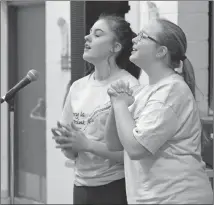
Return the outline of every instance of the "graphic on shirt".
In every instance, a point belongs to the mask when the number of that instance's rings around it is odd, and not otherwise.
[[[80,112],[75,112],[73,113],[74,117],[73,118],[73,122],[83,131],[87,133],[93,137],[94,139],[99,140],[103,139],[103,137],[104,129],[108,114],[111,107],[111,105],[110,101],[101,106],[96,107],[93,112],[89,113],[86,113],[82,111]],[[94,124],[93,125],[93,126],[90,125]]]
[[[100,114],[108,112],[111,107],[111,105],[110,101],[108,102],[102,107],[99,106],[98,108],[93,111],[95,112],[92,112],[87,121],[87,124],[85,128],[86,130],[87,125],[88,125],[95,121],[96,117],[98,117]]]
[[[87,126],[96,121],[96,118],[98,118],[98,115],[100,119],[100,115],[107,113],[106,112],[108,113],[111,106],[110,100],[109,102],[108,102],[102,106],[99,106],[96,108],[95,109],[89,116],[87,120],[87,123],[86,123],[84,128],[82,129],[85,130],[87,129]]]
[[[74,117],[73,122],[77,125],[85,125],[86,123],[86,119],[88,115],[89,114],[87,114],[82,111],[80,112],[74,112],[73,115]]]

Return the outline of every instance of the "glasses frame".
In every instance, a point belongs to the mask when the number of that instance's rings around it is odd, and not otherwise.
[[[156,43],[161,46],[163,46],[160,42],[155,39],[144,32],[142,31],[138,34],[137,35],[137,41],[139,42],[143,39],[148,39]]]

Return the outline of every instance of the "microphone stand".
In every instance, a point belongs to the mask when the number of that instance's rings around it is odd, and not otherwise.
[[[1,103],[1,104],[5,101],[8,103],[9,107],[9,161],[9,171],[10,175],[9,182],[10,204],[14,204],[15,194],[15,177],[14,154],[14,147],[15,149],[14,142],[14,135],[15,121],[14,117],[15,109],[15,104],[14,99],[16,92],[17,92],[24,87],[33,81],[36,81],[38,77],[38,72],[35,70],[30,70],[25,78],[24,78],[17,84],[12,88],[11,88],[5,96],[0,99]]]
[[[15,121],[14,117],[15,109],[15,102],[13,97],[11,100],[5,102],[7,102],[9,106],[9,171],[10,175],[9,182],[9,190],[10,200],[10,204],[14,204],[15,192],[15,174],[14,157],[14,129]]]

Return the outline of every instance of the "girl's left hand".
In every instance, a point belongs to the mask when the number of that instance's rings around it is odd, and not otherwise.
[[[110,88],[109,88],[107,92],[111,99],[111,102],[114,103],[120,101],[125,102],[125,103],[128,107],[134,103],[133,90],[130,88],[129,83],[125,83],[124,81],[120,80],[110,86],[112,87]]]
[[[73,148],[71,149],[77,152],[84,151],[88,151],[89,147],[90,141],[81,130],[78,129],[72,122],[71,127],[68,127],[64,125],[61,125],[65,128],[64,131],[65,136],[56,136],[52,139],[58,140],[57,141],[61,142],[60,144],[55,147],[57,148],[64,149],[69,148]]]

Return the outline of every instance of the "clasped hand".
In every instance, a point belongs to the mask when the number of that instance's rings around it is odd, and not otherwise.
[[[121,102],[125,103],[128,107],[134,103],[133,91],[130,87],[129,83],[125,83],[124,81],[120,80],[116,82],[110,85],[112,86],[107,90],[107,92],[110,97],[111,101],[113,104],[117,102]]]
[[[53,139],[55,140],[57,144],[56,148],[59,148],[63,150],[61,151],[70,150],[68,149],[75,151],[75,152],[86,151],[88,150],[89,140],[81,130],[72,123],[71,124],[70,126],[66,125],[64,125],[58,122],[57,125],[58,127],[56,128],[52,128],[52,131],[54,135]]]

